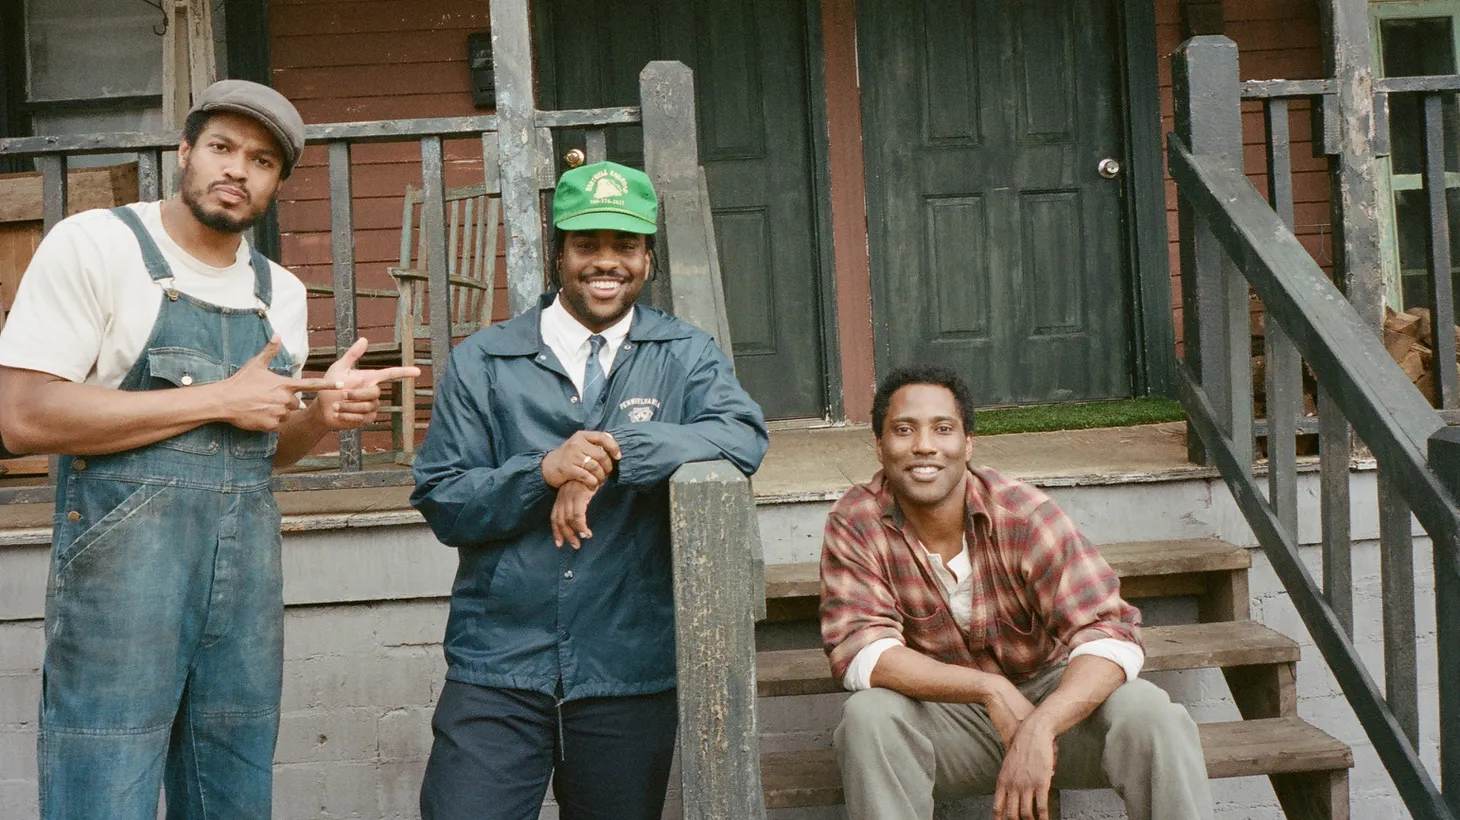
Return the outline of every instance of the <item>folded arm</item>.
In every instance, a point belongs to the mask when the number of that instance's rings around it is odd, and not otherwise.
[[[626,486],[647,487],[661,483],[685,463],[722,459],[729,461],[748,476],[757,469],[768,447],[768,438],[762,411],[735,379],[730,362],[713,342],[705,341],[705,348],[687,377],[685,423],[641,422],[609,430],[622,450],[622,458],[618,465],[618,481]]]

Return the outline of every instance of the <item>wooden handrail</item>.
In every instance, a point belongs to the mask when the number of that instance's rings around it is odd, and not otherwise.
[[[1384,571],[1386,667],[1392,655],[1414,658],[1413,579],[1409,558],[1408,506],[1428,532],[1434,547],[1435,603],[1441,647],[1460,638],[1460,508],[1446,472],[1460,472],[1460,453],[1440,416],[1392,360],[1379,338],[1303,247],[1281,214],[1264,200],[1243,171],[1236,46],[1223,37],[1196,37],[1181,46],[1174,69],[1179,135],[1168,136],[1168,166],[1180,194],[1183,277],[1188,315],[1187,360],[1180,369],[1182,399],[1204,452],[1216,465],[1407,805],[1415,816],[1453,819],[1457,814],[1418,758],[1413,670],[1387,669],[1387,694],[1379,690],[1351,640],[1348,590],[1332,589],[1330,575],[1347,577],[1347,511],[1349,423],[1379,461],[1381,497],[1381,559]],[[1331,555],[1325,509],[1324,591],[1320,591],[1299,556],[1296,528],[1283,521],[1294,498],[1265,497],[1253,477],[1250,348],[1247,308],[1249,286],[1262,303],[1267,323],[1301,354],[1319,386],[1322,446],[1345,454],[1323,485],[1324,508],[1333,492],[1342,495],[1342,556]],[[1460,657],[1439,652],[1441,780],[1460,799]],[[1391,619],[1390,604],[1411,606],[1408,614]],[[1286,210],[1286,189],[1279,184],[1273,198]]]

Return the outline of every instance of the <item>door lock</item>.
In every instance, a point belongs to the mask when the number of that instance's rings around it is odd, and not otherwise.
[[[1119,175],[1122,169],[1120,164],[1115,158],[1103,158],[1098,164],[1097,169],[1100,175],[1107,179],[1112,179]]]

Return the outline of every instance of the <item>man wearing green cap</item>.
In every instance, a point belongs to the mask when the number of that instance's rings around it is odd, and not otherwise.
[[[411,499],[443,543],[460,551],[445,642],[449,669],[433,721],[434,743],[421,790],[424,820],[452,818],[537,818],[550,777],[562,818],[658,818],[662,810],[677,721],[667,478],[684,462],[727,459],[748,475],[757,468],[768,444],[762,412],[734,379],[731,364],[708,335],[658,310],[635,304],[652,268],[658,202],[648,178],[639,171],[605,161],[566,172],[557,185],[554,207],[556,292],[513,320],[479,331],[456,348],[436,397],[430,429],[415,462],[416,489]]]

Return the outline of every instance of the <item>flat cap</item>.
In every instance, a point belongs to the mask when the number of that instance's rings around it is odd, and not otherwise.
[[[284,154],[284,177],[288,176],[296,165],[304,147],[304,122],[294,105],[281,94],[270,87],[244,80],[229,79],[216,82],[203,91],[195,103],[191,112],[227,111],[246,115],[260,122],[274,135]]]

